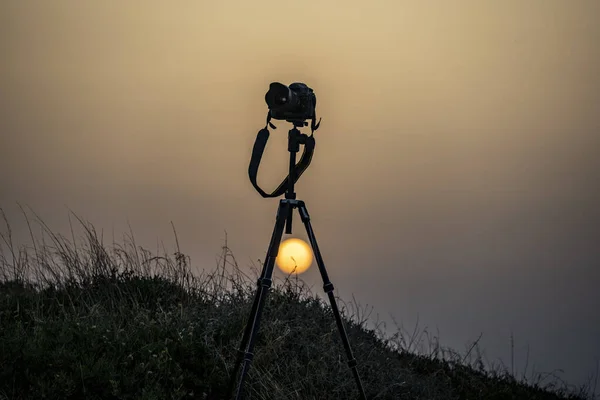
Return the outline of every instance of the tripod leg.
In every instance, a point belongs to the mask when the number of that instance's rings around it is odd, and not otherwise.
[[[348,364],[351,369],[357,385],[362,400],[366,400],[366,396],[363,387],[357,368],[357,362],[353,355],[340,313],[333,293],[334,287],[330,281],[313,231],[309,215],[304,202],[300,201],[298,203],[299,213],[304,224],[313,250],[318,267],[324,283],[323,287],[328,296],[337,325],[348,359]]]
[[[253,352],[254,342],[259,329],[261,315],[265,300],[271,285],[272,281],[271,279],[283,232],[290,205],[287,201],[281,200],[278,208],[276,220],[274,228],[261,275],[258,281],[258,285],[252,308],[239,349],[235,367],[231,377],[228,398],[230,398],[243,360],[243,365],[236,392],[236,399],[240,399],[242,394],[243,387],[253,356]]]

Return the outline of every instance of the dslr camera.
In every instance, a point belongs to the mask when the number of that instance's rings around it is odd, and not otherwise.
[[[302,123],[306,120],[315,118],[316,97],[312,89],[303,83],[292,83],[289,87],[278,82],[273,82],[265,96],[265,100],[269,109],[269,113],[272,118],[294,123]]]

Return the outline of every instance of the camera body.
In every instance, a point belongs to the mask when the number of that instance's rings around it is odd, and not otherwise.
[[[316,101],[316,96],[313,90],[304,83],[293,83],[288,87],[278,82],[270,83],[270,88],[264,97],[269,109],[270,116],[275,119],[291,122],[302,122],[315,117]]]

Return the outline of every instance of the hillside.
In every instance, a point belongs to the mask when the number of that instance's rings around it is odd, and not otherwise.
[[[191,273],[189,258],[180,253],[156,255],[136,247],[133,238],[123,245],[103,246],[92,226],[82,222],[85,234],[82,243],[75,243],[46,230],[47,242],[19,249],[11,243],[9,224],[0,256],[0,397],[13,400],[32,399],[222,399],[255,290],[256,278],[244,275],[225,244],[220,264],[211,272],[196,276]],[[275,283],[267,302],[245,392],[250,399],[354,399],[357,394],[330,308],[295,277]],[[504,371],[489,372],[479,360],[437,347],[425,355],[406,351],[407,338],[401,334],[386,339],[379,330],[366,329],[366,320],[357,307],[342,306],[352,348],[359,363],[359,370],[369,399],[538,399],[542,400],[585,399],[585,389],[574,393],[555,381],[541,385],[520,383]]]

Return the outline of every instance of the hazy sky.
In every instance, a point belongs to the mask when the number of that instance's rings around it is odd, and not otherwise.
[[[510,363],[510,331],[515,332],[517,369],[522,371],[527,344],[537,371],[565,370],[564,378],[582,384],[600,356],[600,208],[600,90],[599,1],[473,1],[227,1],[136,2],[14,1],[0,3],[0,206],[8,212],[17,234],[24,239],[26,227],[15,203],[29,204],[56,232],[68,231],[68,207],[100,229],[122,232],[129,220],[139,243],[152,247],[159,237],[172,246],[171,220],[176,226],[182,247],[198,268],[213,268],[227,229],[230,246],[244,268],[265,255],[278,201],[262,199],[248,181],[247,167],[256,132],[263,126],[267,109],[263,98],[270,82],[305,82],[316,91],[318,116],[323,117],[312,164],[297,185],[298,194],[307,204],[328,271],[340,297],[370,305],[384,320],[391,313],[409,330],[417,322],[440,334],[442,343],[461,351],[480,334],[488,359]],[[258,182],[271,191],[287,173],[287,123],[278,123],[269,140]],[[316,267],[302,276],[319,293],[322,287]],[[297,217],[295,236],[306,238]]]

